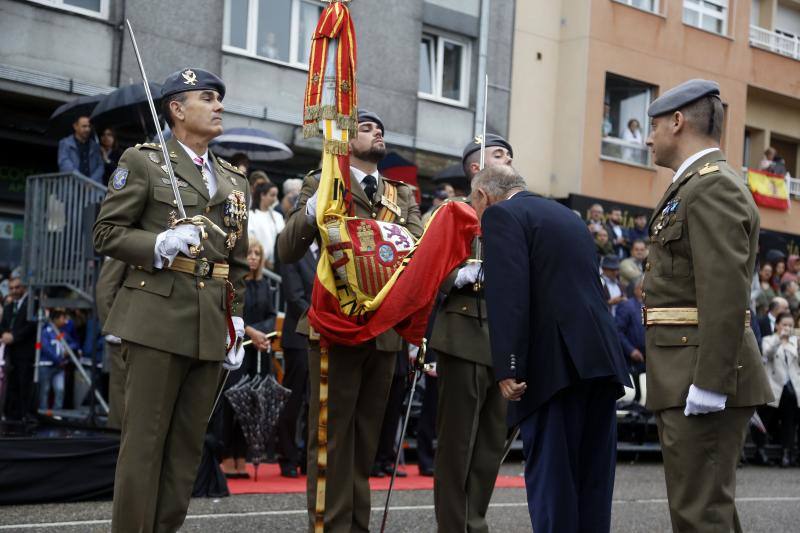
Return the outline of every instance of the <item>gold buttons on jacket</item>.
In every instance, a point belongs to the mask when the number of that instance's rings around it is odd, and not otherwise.
[[[645,266],[645,270],[648,271],[652,270],[651,269],[651,265],[648,261]]]
[[[145,281],[141,281],[140,283],[140,287],[144,287],[146,286],[146,282]]]
[[[399,221],[401,224],[405,224],[406,221],[404,217],[403,219],[402,216],[399,220]]]
[[[201,280],[198,284],[198,286],[201,290],[202,289],[205,287],[205,283],[202,281]]]
[[[372,214],[372,218],[376,218],[377,217],[377,213],[373,212]]]
[[[688,338],[685,336],[684,335],[681,339],[681,341],[684,345],[685,344],[688,342]]]
[[[206,214],[207,213],[210,213],[211,209],[211,208],[207,206],[205,209]]]
[[[464,312],[466,312],[468,309],[468,307],[466,306],[462,306],[461,310]]]

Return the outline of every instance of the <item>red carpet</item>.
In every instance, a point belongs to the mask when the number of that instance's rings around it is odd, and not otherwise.
[[[252,465],[247,465],[251,476],[250,479],[227,479],[228,485],[231,494],[266,494],[289,493],[304,493],[306,489],[306,477],[286,478],[280,476],[280,470],[278,464],[261,464],[259,468],[258,482],[254,478],[254,469]],[[394,490],[433,490],[433,478],[420,476],[416,465],[409,465],[406,470],[408,478],[396,478]],[[496,488],[524,488],[524,478],[520,476],[498,476]],[[390,477],[381,478],[370,478],[370,485],[372,490],[388,490]]]

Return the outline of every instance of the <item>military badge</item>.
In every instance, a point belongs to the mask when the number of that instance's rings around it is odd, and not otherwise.
[[[681,200],[679,197],[675,197],[668,202],[662,210],[657,224],[654,229],[653,233],[656,235],[665,227],[672,223],[677,219],[675,214],[680,204]]]
[[[193,86],[197,84],[197,76],[195,72],[190,69],[186,69],[181,75],[184,80],[184,84]]]
[[[351,219],[346,222],[348,233],[351,237],[359,290],[373,297],[379,292],[389,280],[394,272],[400,265],[404,257],[411,251],[415,244],[415,239],[405,227],[393,223],[364,219]]]
[[[118,191],[124,188],[126,184],[127,180],[128,173],[129,173],[128,169],[122,167],[118,167],[112,176],[110,181],[112,185],[113,189]]]
[[[148,154],[148,158],[154,163],[160,165],[161,161],[161,160],[158,153],[156,152],[149,152]]]
[[[235,190],[228,195],[224,206],[223,217],[223,221],[225,225],[234,229],[227,234],[226,245],[230,251],[235,247],[236,243],[243,233],[243,222],[247,217],[247,206],[245,196],[242,191]]]

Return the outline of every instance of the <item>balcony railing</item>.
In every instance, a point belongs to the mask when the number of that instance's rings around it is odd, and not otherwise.
[[[790,37],[756,26],[750,25],[750,45],[799,60],[800,60],[800,40],[796,37]]]

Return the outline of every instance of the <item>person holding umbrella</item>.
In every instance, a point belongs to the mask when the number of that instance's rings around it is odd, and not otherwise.
[[[66,173],[75,171],[101,184],[105,168],[99,145],[92,136],[91,124],[88,116],[78,116],[72,124],[73,133],[61,139],[58,148],[58,160],[59,172]]]

